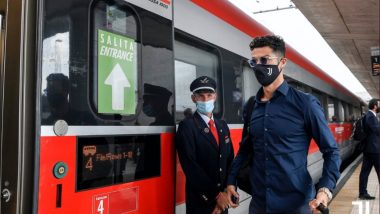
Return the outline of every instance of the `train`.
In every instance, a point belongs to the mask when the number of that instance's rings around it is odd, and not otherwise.
[[[218,100],[215,106],[214,116],[225,120],[230,128],[235,154],[238,150],[243,127],[242,112],[245,101],[255,94],[260,86],[247,62],[250,57],[249,42],[256,36],[271,34],[269,30],[245,14],[227,0],[68,0],[64,1],[46,0],[0,0],[0,48],[1,74],[0,89],[1,123],[0,172],[1,192],[0,213],[89,213],[94,214],[143,213],[185,213],[185,178],[176,154],[174,138],[177,124],[190,112],[196,109],[190,98],[189,85],[194,78],[205,75],[212,77],[217,81]],[[348,159],[355,151],[356,142],[350,139],[353,120],[362,114],[364,102],[291,47],[287,46],[288,63],[284,72],[287,82],[293,87],[317,97],[322,105],[331,130],[339,147],[342,160]],[[317,145],[313,141],[308,152],[308,169],[315,183],[320,178],[323,160]],[[242,202],[238,209],[231,209],[230,213],[247,213],[250,196],[240,191]]]

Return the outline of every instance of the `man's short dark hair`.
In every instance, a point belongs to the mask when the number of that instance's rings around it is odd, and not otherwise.
[[[285,56],[285,50],[286,52],[285,44],[284,40],[280,37],[275,35],[266,35],[268,36],[257,37],[253,39],[249,46],[251,51],[255,48],[266,47],[268,46],[269,47],[276,53],[283,57]]]
[[[376,98],[372,99],[369,101],[369,103],[368,108],[372,110],[375,106],[375,105],[378,106],[378,103],[379,99],[374,99]]]

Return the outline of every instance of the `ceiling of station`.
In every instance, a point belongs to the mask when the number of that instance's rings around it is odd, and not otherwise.
[[[371,47],[379,47],[379,0],[292,0],[296,6],[320,33],[335,52],[367,90],[372,97],[379,97],[379,76],[372,76],[371,69]]]

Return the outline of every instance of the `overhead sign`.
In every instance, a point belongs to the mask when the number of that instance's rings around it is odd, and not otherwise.
[[[136,106],[136,95],[137,63],[136,64],[137,51],[136,42],[130,38],[105,31],[101,30],[98,30],[98,85],[97,89],[98,95],[98,113],[134,114]]]
[[[379,55],[377,56],[371,56],[372,70],[372,74],[373,76],[377,76],[380,75],[380,57]]]

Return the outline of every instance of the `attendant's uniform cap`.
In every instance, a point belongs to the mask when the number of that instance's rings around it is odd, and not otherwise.
[[[193,93],[200,90],[209,90],[213,92],[217,91],[216,90],[216,84],[215,80],[207,76],[203,76],[199,77],[192,82],[190,86],[190,91]]]
[[[163,87],[149,84],[147,83],[145,83],[144,86],[144,96],[154,96],[158,97],[169,98],[172,94],[169,90]]]

